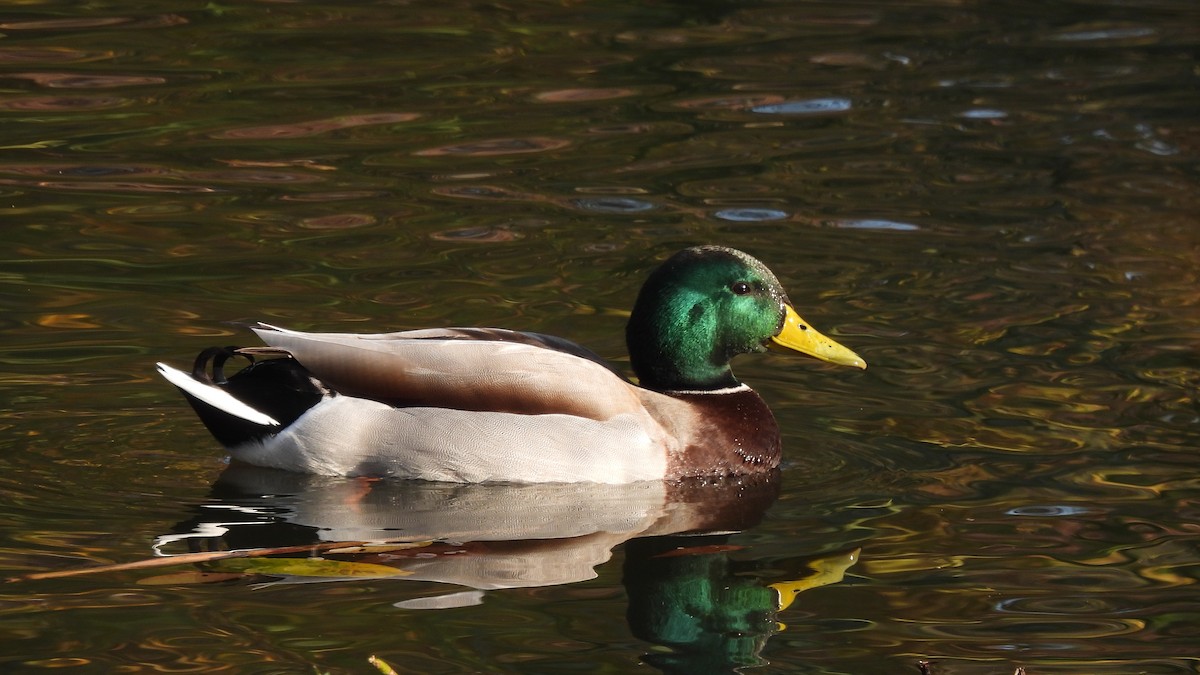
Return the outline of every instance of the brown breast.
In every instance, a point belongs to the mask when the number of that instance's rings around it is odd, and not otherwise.
[[[748,388],[734,392],[722,394],[685,394],[672,396],[687,405],[689,419],[673,420],[680,446],[668,455],[667,478],[701,476],[757,474],[772,471],[780,462],[781,446],[779,428],[770,410],[758,394]]]

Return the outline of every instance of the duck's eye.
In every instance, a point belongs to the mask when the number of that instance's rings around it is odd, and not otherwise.
[[[753,290],[751,284],[741,281],[732,283],[729,289],[736,295],[744,295],[748,294]]]

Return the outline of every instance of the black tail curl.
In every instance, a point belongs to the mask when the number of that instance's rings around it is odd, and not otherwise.
[[[227,379],[224,373],[224,366],[228,359],[237,356],[243,356],[253,365],[255,361],[253,356],[240,353],[241,347],[235,346],[227,346],[225,347],[211,347],[204,350],[196,357],[191,374],[194,379],[209,384],[223,385],[227,384]],[[209,373],[209,366],[211,362],[211,377]]]

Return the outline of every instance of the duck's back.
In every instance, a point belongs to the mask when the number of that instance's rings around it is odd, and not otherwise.
[[[378,401],[394,406],[421,406],[473,411],[572,415],[600,421],[643,410],[634,387],[594,353],[561,338],[496,329],[440,329],[381,334],[303,333],[262,325],[253,329],[267,345],[288,351],[307,369],[339,393]]]

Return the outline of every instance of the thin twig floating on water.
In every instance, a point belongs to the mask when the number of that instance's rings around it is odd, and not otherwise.
[[[253,558],[294,553],[358,553],[389,546],[417,547],[427,545],[428,542],[393,541],[383,542],[349,541],[339,541],[311,544],[183,554],[145,559],[129,562],[53,571],[32,573],[8,578],[7,583],[64,578],[96,574],[160,568],[178,565],[198,564],[238,558]]]

